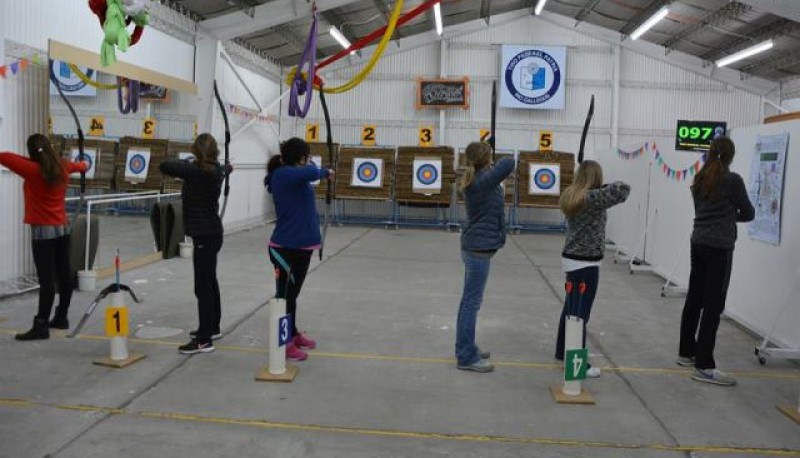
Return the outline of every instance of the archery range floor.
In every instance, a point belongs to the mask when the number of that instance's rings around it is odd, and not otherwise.
[[[92,365],[92,360],[109,354],[101,308],[93,315],[82,336],[72,341],[59,332],[47,341],[20,343],[13,340],[13,333],[29,326],[37,302],[35,293],[0,302],[0,457],[199,457],[367,457],[446,456],[469,457],[701,457],[800,456],[800,426],[775,409],[777,405],[798,402],[800,368],[793,362],[773,360],[762,368],[752,353],[757,340],[728,320],[721,322],[717,350],[718,364],[740,378],[736,388],[710,386],[689,380],[689,371],[674,364],[683,298],[660,298],[661,278],[643,272],[630,277],[626,268],[606,259],[588,333],[594,364],[605,368],[602,378],[585,382],[598,403],[593,406],[556,405],[548,388],[559,383],[561,372],[552,357],[556,321],[561,310],[563,275],[560,270],[561,235],[513,235],[494,260],[478,327],[479,344],[490,351],[497,370],[489,375],[458,371],[453,363],[454,327],[463,278],[458,232],[331,226],[325,262],[315,260],[300,299],[300,326],[319,341],[292,384],[254,382],[254,377],[266,362],[266,301],[275,288],[264,247],[270,226],[226,236],[218,270],[223,298],[223,337],[214,353],[183,357],[176,350],[197,323],[190,261],[179,259],[164,261],[123,274],[123,280],[144,295],[145,303],[129,306],[132,332],[181,330],[180,334],[153,339],[131,337],[131,350],[147,354],[147,359],[121,370]],[[94,293],[75,293],[70,316],[74,326]]]

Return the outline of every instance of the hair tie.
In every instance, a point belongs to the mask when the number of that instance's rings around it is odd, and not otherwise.
[[[37,148],[37,152],[44,152],[44,149],[42,147],[38,147],[40,148]]]

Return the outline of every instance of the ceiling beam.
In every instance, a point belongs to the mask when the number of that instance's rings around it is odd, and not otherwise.
[[[585,20],[591,13],[598,4],[599,4],[600,0],[592,0],[585,5],[583,7],[580,11],[575,17],[576,25],[581,22]]]
[[[800,64],[800,49],[786,53],[784,53],[775,57],[746,65],[739,69],[744,75],[745,78],[752,76],[752,75],[763,74]]]
[[[198,26],[221,40],[226,40],[255,33],[273,27],[300,19],[311,17],[311,4],[300,0],[274,0],[268,3],[255,7],[252,19],[238,11],[209,19],[200,22]],[[360,0],[316,0],[317,10],[323,12],[354,3]]]
[[[635,16],[622,27],[619,31],[621,33],[626,37],[629,35],[658,11],[661,7],[669,5],[674,1],[672,0],[653,0]]]
[[[744,3],[759,11],[795,21],[800,23],[800,7],[799,9],[796,0],[740,0]]]
[[[490,23],[491,11],[491,4],[490,0],[480,0],[480,8],[479,10],[480,18],[484,20],[487,25]]]
[[[747,12],[752,11],[752,7],[737,1],[731,1],[721,8],[708,14],[698,23],[686,26],[677,34],[668,39],[663,45],[669,53],[680,41],[685,40],[704,28],[710,26],[719,26],[736,19],[740,16]]]
[[[722,48],[708,52],[699,57],[707,61],[707,65],[723,57],[727,56],[764,41],[800,31],[800,23],[787,19],[779,19],[755,31],[748,34],[749,38],[740,38],[730,41],[728,45]]]
[[[278,33],[290,44],[297,48],[300,55],[305,48],[306,42],[298,35],[290,24],[282,24],[270,29],[273,31]],[[316,54],[318,59],[324,58],[324,56],[317,47]]]

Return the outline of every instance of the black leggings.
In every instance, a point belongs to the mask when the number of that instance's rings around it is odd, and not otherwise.
[[[70,267],[70,236],[66,235],[58,238],[43,240],[32,240],[32,246],[33,256],[40,286],[38,311],[37,318],[49,321],[56,291],[56,282],[58,286],[59,300],[58,312],[65,317],[69,308],[73,289]]]
[[[197,300],[199,323],[196,336],[197,341],[203,343],[211,342],[211,335],[220,333],[221,310],[221,302],[220,291],[217,276],[217,269],[218,255],[223,243],[223,234],[218,235],[200,236],[192,237],[194,248],[193,258],[194,276],[194,289]]]
[[[564,360],[565,342],[565,321],[567,315],[573,316],[577,316],[583,319],[583,348],[586,348],[586,330],[597,290],[599,281],[599,267],[593,266],[565,273],[567,282],[572,282],[574,288],[572,293],[569,297],[565,297],[565,304],[560,318],[558,332],[555,357],[559,360]],[[586,283],[586,288],[582,296],[579,290],[581,283]]]
[[[307,274],[310,264],[313,251],[309,250],[270,247],[269,252],[270,260],[275,267],[276,289],[276,297],[285,299],[287,303],[287,313],[292,315],[292,336],[297,335],[297,299]],[[290,272],[291,278],[287,278],[287,267]]]

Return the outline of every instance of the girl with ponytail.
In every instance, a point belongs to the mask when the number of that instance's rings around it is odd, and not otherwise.
[[[17,340],[37,340],[49,338],[49,328],[69,329],[68,315],[73,285],[71,275],[69,251],[70,241],[70,226],[65,208],[66,190],[70,173],[85,172],[89,166],[84,162],[74,163],[63,160],[56,152],[47,137],[41,134],[34,134],[27,139],[27,148],[30,159],[8,152],[0,153],[0,163],[24,179],[25,223],[31,226],[33,256],[40,285],[38,311],[30,330],[15,336]],[[59,303],[53,319],[49,322],[56,291],[56,282],[59,289]]]
[[[694,227],[691,237],[691,269],[688,291],[682,315],[678,363],[682,366],[694,366],[693,380],[725,386],[736,385],[736,379],[718,370],[713,355],[720,316],[724,310],[732,263],[732,256],[737,235],[736,223],[754,220],[755,212],[750,201],[742,177],[728,169],[735,155],[735,144],[728,138],[720,137],[712,141],[706,163],[695,177],[691,188],[695,211]]]
[[[489,351],[481,351],[475,342],[475,332],[478,315],[488,277],[491,258],[498,250],[504,246],[506,229],[505,225],[504,196],[501,184],[514,170],[514,158],[504,158],[492,167],[492,147],[486,143],[475,142],[468,145],[465,151],[466,168],[458,189],[464,196],[468,221],[462,229],[461,238],[461,253],[465,268],[465,280],[457,318],[455,351],[458,369],[484,373],[493,371],[494,366],[486,361],[490,355]]]

